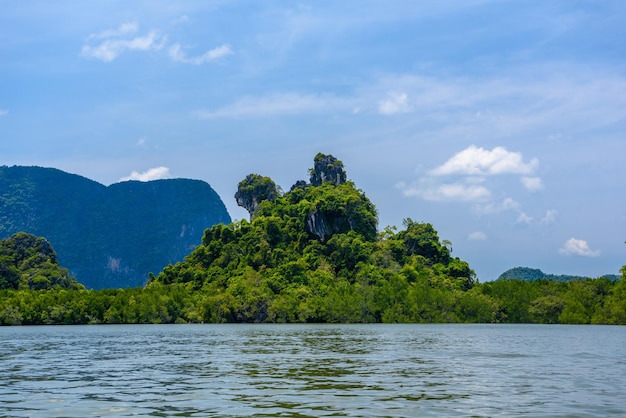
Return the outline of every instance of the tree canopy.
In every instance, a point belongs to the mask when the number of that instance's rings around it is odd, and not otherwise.
[[[0,240],[0,289],[33,289],[37,290],[57,288],[74,289],[85,288],[70,276],[68,270],[58,265],[56,253],[49,242],[44,238],[25,233],[19,232],[8,238]]]

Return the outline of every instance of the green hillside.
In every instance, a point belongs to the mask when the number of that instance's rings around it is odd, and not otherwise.
[[[74,280],[69,274],[68,270],[58,265],[56,253],[49,242],[43,238],[20,232],[10,237],[0,240],[0,289],[25,289],[38,290],[61,289],[84,289],[84,286]]]
[[[206,230],[201,244],[182,262],[167,267],[148,284],[148,288],[161,285],[184,284],[206,295],[206,299],[194,314],[197,321],[248,321],[369,322],[413,320],[424,320],[420,315],[441,315],[435,312],[427,313],[413,312],[410,300],[434,288],[467,291],[475,285],[474,273],[466,262],[451,256],[448,248],[442,244],[432,225],[405,219],[403,231],[388,228],[382,233],[377,233],[377,213],[373,204],[346,176],[341,162],[330,155],[317,154],[311,174],[311,182],[299,181],[284,195],[270,178],[251,173],[240,183],[236,196],[237,202],[250,211],[251,219],[228,225],[216,225]],[[410,285],[415,294],[407,295]]]

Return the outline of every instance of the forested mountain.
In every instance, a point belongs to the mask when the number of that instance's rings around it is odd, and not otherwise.
[[[83,177],[51,168],[12,166],[0,166],[0,238],[6,238],[18,232],[24,232],[47,238],[56,251],[59,263],[68,268],[71,274],[88,288],[134,287],[144,285],[150,272],[159,272],[167,265],[181,260],[200,242],[204,229],[218,223],[229,224],[231,220],[221,199],[207,183],[198,180],[180,179],[161,180],[146,182],[128,181],[106,186]]]
[[[588,277],[568,275],[561,275],[547,274],[540,270],[526,267],[516,267],[506,271],[499,276],[498,280],[522,280],[526,281],[545,280],[561,281],[562,282],[574,280],[583,280],[588,279]],[[615,281],[620,279],[617,275],[609,274],[601,277],[604,278]]]
[[[377,230],[377,211],[371,201],[347,178],[341,161],[329,155],[318,154],[310,171],[310,183],[300,180],[284,195],[269,177],[252,174],[240,182],[235,196],[239,204],[249,210],[251,219],[228,225],[216,225],[206,230],[201,244],[184,261],[167,267],[149,282],[147,289],[162,286],[180,286],[197,291],[200,299],[189,312],[186,319],[201,322],[340,322],[423,321],[441,320],[448,313],[434,311],[417,301],[433,293],[431,289],[455,290],[464,293],[476,284],[475,275],[466,262],[451,256],[449,249],[442,243],[432,225],[405,219],[403,231],[387,228],[380,234]]]

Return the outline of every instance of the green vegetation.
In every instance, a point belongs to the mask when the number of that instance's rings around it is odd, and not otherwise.
[[[333,157],[317,154],[310,183],[299,181],[287,192],[283,194],[271,179],[253,173],[240,183],[236,197],[242,206],[251,208],[251,219],[228,224],[219,224],[205,230],[201,243],[181,262],[167,266],[160,274],[153,276],[145,288],[98,290],[70,289],[33,290],[24,286],[0,291],[0,324],[31,324],[239,322],[401,322],[568,323],[626,324],[626,265],[621,269],[621,279],[576,279],[565,282],[541,279],[531,281],[506,279],[479,284],[467,262],[452,256],[448,241],[441,241],[431,224],[405,219],[401,231],[391,226],[378,233],[376,208],[346,177],[342,162]]]
[[[43,238],[20,232],[8,238],[0,240],[0,289],[30,289],[35,290],[62,289],[84,289],[84,286],[74,280],[69,274],[68,270],[59,266],[56,259],[56,254],[50,243]]]
[[[230,223],[230,218],[220,198],[208,184],[199,180],[174,179],[145,182],[131,181],[113,184],[107,187],[91,180],[55,169],[38,167],[0,166],[0,238],[6,238],[18,232],[25,232],[46,238],[57,251],[60,264],[68,268],[74,277],[89,288],[134,287],[147,283],[149,273],[159,271],[170,263],[180,261],[199,243],[206,228],[219,222]]]
[[[587,277],[567,275],[559,275],[547,274],[539,269],[534,269],[526,267],[517,267],[508,270],[500,275],[498,279],[512,279],[532,281],[544,279],[545,280],[560,281],[583,280]],[[601,277],[613,280],[619,280],[618,275],[605,275]]]
[[[266,285],[258,286],[259,277],[250,270],[244,277],[231,278],[227,291],[213,293],[208,289],[194,290],[192,283],[165,285],[155,282],[144,288],[93,290],[74,290],[55,288],[50,290],[12,289],[0,290],[0,325],[121,323],[125,324],[222,322],[251,320],[265,308],[267,315],[264,322],[312,322],[316,321],[337,322],[398,322],[439,323],[443,322],[488,323],[626,324],[626,295],[625,266],[622,270],[622,280],[617,282],[606,279],[590,279],[561,282],[542,280],[530,282],[515,280],[502,280],[477,284],[467,291],[425,284],[418,279],[410,283],[406,278],[414,274],[409,267],[401,274],[389,276],[389,280],[376,286],[350,285],[344,281],[335,281],[331,273],[318,272],[313,283],[308,286],[293,286],[276,295]]]

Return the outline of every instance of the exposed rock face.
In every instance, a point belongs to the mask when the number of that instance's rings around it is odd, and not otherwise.
[[[231,219],[220,197],[207,183],[197,180],[181,179],[159,180],[147,182],[129,181],[106,186],[80,176],[50,168],[0,166],[0,239],[21,231],[47,238],[56,252],[59,264],[67,268],[76,279],[90,289],[142,286],[148,279],[150,272],[157,273],[167,265],[182,260],[201,241],[204,230],[218,223],[230,223]]]
[[[311,176],[310,181],[313,186],[319,186],[326,182],[338,185],[338,184],[345,183],[347,176],[342,162],[331,155],[326,155],[318,152],[314,159],[314,168],[310,172]]]
[[[242,207],[248,211],[251,219],[253,219],[257,212],[260,201],[258,196],[254,196],[237,192],[235,196],[238,206]]]
[[[271,178],[262,176],[257,174],[249,174],[246,178],[239,183],[237,191],[234,196],[238,205],[246,209],[250,215],[250,219],[253,219],[259,208],[260,203],[265,200],[272,201],[276,199],[280,194],[280,190],[273,180]]]
[[[305,188],[309,185],[303,180],[299,180],[291,187],[290,192],[294,191],[296,189],[307,189]]]
[[[345,233],[354,228],[354,224],[349,216],[345,215],[338,215],[316,209],[307,215],[306,220],[306,230],[319,238],[321,242],[324,242],[333,235],[337,233]]]

